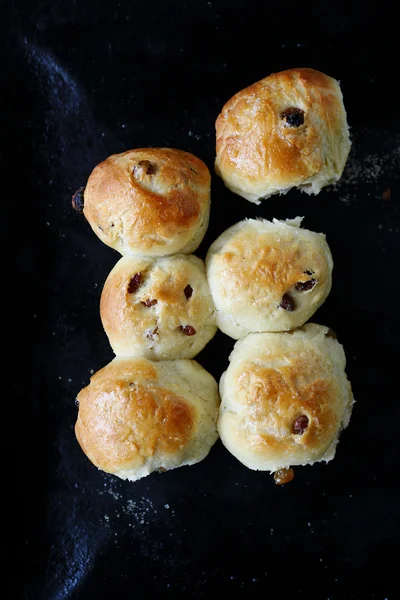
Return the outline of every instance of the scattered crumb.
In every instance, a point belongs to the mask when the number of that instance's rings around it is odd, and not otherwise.
[[[389,201],[391,198],[391,190],[390,188],[386,188],[383,192],[381,197],[383,201]]]

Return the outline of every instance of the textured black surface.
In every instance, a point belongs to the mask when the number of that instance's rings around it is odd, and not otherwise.
[[[204,597],[214,592],[242,598],[398,599],[397,570],[400,526],[397,472],[399,463],[398,354],[400,121],[395,86],[397,49],[394,17],[384,3],[321,2],[317,3],[154,0],[150,2],[50,1],[11,1],[2,40],[7,44],[4,65],[4,123],[2,239],[6,242],[5,264],[12,300],[3,319],[12,325],[11,346],[12,363],[10,400],[17,409],[18,445],[24,443],[17,473],[22,476],[23,519],[21,597],[31,600],[98,599],[143,597]],[[217,442],[209,457],[197,466],[151,476],[133,485],[98,472],[82,453],[74,438],[75,396],[91,375],[113,357],[101,325],[98,311],[101,288],[118,255],[102,244],[70,206],[71,194],[84,183],[93,167],[106,156],[132,147],[166,145],[194,152],[212,168],[214,153],[214,121],[224,102],[235,92],[271,72],[294,66],[312,66],[340,79],[354,139],[351,157],[342,182],[313,199],[296,192],[255,206],[228,192],[217,178],[213,177],[211,225],[198,254],[203,257],[209,244],[224,229],[245,216],[286,217],[305,215],[304,226],[326,233],[335,261],[333,291],[313,320],[333,327],[346,348],[350,376],[357,401],[349,429],[343,434],[334,462],[296,470],[296,480],[280,489],[266,473],[248,471]],[[225,368],[233,342],[220,333],[197,358],[217,379]],[[391,188],[391,200],[381,199],[385,188]]]

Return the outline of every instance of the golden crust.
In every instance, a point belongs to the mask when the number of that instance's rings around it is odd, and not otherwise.
[[[124,254],[138,254],[152,256],[158,256],[182,252],[189,253],[195,250],[200,243],[208,225],[210,202],[210,174],[208,168],[200,159],[189,153],[179,150],[167,148],[142,148],[111,156],[94,168],[89,178],[84,195],[84,214],[96,235],[106,244]]]
[[[214,313],[214,307],[205,272],[204,262],[192,255],[174,255],[176,256],[151,259],[135,257],[124,257],[118,261],[106,280],[101,297],[100,308],[102,323],[114,352],[120,356],[143,356],[147,358],[168,360],[186,358],[192,358],[203,349],[217,331]],[[140,284],[134,292],[130,287],[130,282],[136,274],[140,274]],[[194,329],[193,335],[186,336],[182,328],[189,326]]]
[[[342,347],[337,341],[327,336],[328,328],[309,324],[291,333],[252,334],[237,343],[230,358],[230,366],[221,380],[221,405],[219,428],[221,439],[230,451],[249,468],[274,471],[278,469],[300,464],[310,464],[314,462],[333,458],[340,430],[348,424],[353,399],[350,385],[345,374],[345,359]],[[308,424],[300,435],[294,431],[296,419],[307,417]]]
[[[288,330],[301,325],[313,314],[326,298],[331,288],[332,258],[325,236],[299,227],[300,219],[285,222],[248,219],[240,222],[225,231],[211,246],[206,257],[207,273],[211,291],[217,311],[217,323],[221,330],[236,339],[252,332]],[[280,306],[284,295],[289,293],[294,303],[294,309],[290,311],[285,310]],[[313,282],[313,287],[309,290],[297,292],[296,283]]]
[[[185,464],[192,464],[205,457],[217,437],[215,425],[218,405],[217,385],[211,376],[193,361],[154,363],[143,358],[117,359],[93,375],[89,385],[78,394],[79,412],[75,428],[76,437],[83,451],[96,466],[104,471],[135,480],[159,468],[172,468]],[[210,395],[206,404],[196,391],[196,380]],[[187,385],[185,376],[193,380],[194,392]]]
[[[312,69],[298,68],[273,74],[237,93],[226,103],[216,121],[216,171],[231,190],[254,203],[275,193],[283,193],[294,186],[304,186],[303,191],[310,193],[318,193],[322,187],[338,180],[342,174],[350,148],[348,129],[342,97],[337,81],[322,73]],[[304,111],[304,123],[297,127],[290,127],[282,116],[285,111],[294,108]]]

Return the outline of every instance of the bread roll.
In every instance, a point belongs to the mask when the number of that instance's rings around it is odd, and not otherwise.
[[[221,404],[218,428],[222,442],[233,455],[250,469],[275,472],[296,465],[305,465],[333,459],[340,431],[348,425],[353,402],[351,387],[345,373],[345,355],[342,346],[331,335],[331,330],[321,325],[308,324],[290,333],[266,333],[252,334],[237,342],[229,359],[230,364],[220,381]]]
[[[111,156],[94,168],[88,180],[83,199],[83,212],[93,230],[104,243],[125,255],[163,256],[180,252],[191,253],[198,247],[204,235],[208,225],[210,207],[210,174],[207,167],[200,159],[189,153],[169,148],[142,148]]]
[[[260,203],[260,199],[267,198],[274,194],[284,194],[294,186],[309,194],[318,194],[324,186],[337,182],[341,177],[351,146],[342,95],[337,80],[313,69],[297,68],[273,74],[234,95],[224,106],[216,122],[216,157],[215,168],[229,189],[252,202]]]
[[[300,228],[302,218],[292,220],[272,222],[252,219],[242,221],[229,228],[211,245],[206,258],[207,274],[216,310],[217,325],[223,332],[236,340],[251,332],[278,331],[290,330],[301,325],[310,318],[327,297],[331,288],[333,261],[324,235]]]
[[[193,465],[206,457],[218,437],[216,426],[219,402],[218,389],[214,378],[196,362],[187,360],[155,362],[142,358],[115,358],[112,362],[91,377],[90,384],[78,393],[79,411],[75,429],[77,439],[83,451],[96,467],[124,479],[135,481],[157,470],[168,470],[187,465]]]
[[[116,356],[143,356],[150,359],[162,359],[166,360],[192,358],[199,353],[216,333],[215,311],[205,272],[204,262],[193,255],[180,255],[155,259],[140,257],[122,257],[108,276],[102,292],[100,307],[102,323]]]

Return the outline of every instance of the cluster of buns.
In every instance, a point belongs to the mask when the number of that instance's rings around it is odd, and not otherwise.
[[[331,288],[333,260],[324,235],[300,228],[301,218],[288,221],[245,220],[228,229],[211,245],[206,258],[207,273],[217,313],[217,324],[224,333],[238,340],[230,357],[230,364],[220,383],[221,405],[218,428],[221,439],[230,452],[249,468],[275,472],[277,483],[286,483],[293,474],[289,467],[333,458],[340,431],[347,425],[352,403],[351,389],[345,374],[344,350],[327,327],[311,324],[303,326],[327,297]]]
[[[313,324],[303,325],[326,299],[332,286],[332,257],[324,235],[301,228],[301,218],[283,221],[256,219],[243,220],[222,233],[208,251],[205,263],[191,254],[201,243],[208,225],[210,209],[210,174],[204,162],[187,152],[166,148],[143,148],[111,156],[93,170],[86,185],[73,196],[73,206],[84,215],[99,239],[122,255],[105,282],[100,303],[101,320],[116,358],[92,377],[89,385],[78,394],[79,410],[75,433],[84,452],[97,468],[134,481],[154,471],[167,470],[201,461],[219,436],[226,448],[248,468],[274,472],[276,483],[286,483],[294,476],[290,467],[333,458],[340,431],[348,425],[353,399],[345,371],[345,353],[330,328]],[[238,93],[223,108],[216,122],[217,143],[216,170],[230,189],[252,202],[295,188],[314,194],[340,178],[351,146],[340,87],[334,79],[311,69],[293,69],[272,75]],[[221,407],[216,380],[193,359],[213,337],[218,328],[237,341],[220,382]]]
[[[93,170],[86,187],[74,196],[73,203],[85,216],[93,230],[103,242],[123,255],[109,274],[101,294],[100,309],[102,323],[117,358],[92,377],[89,385],[78,394],[79,410],[76,426],[76,436],[84,452],[97,467],[125,479],[136,480],[156,470],[167,470],[201,461],[218,438],[217,425],[219,402],[218,387],[213,377],[193,359],[216,334],[215,310],[206,276],[204,262],[192,254],[202,240],[208,225],[210,209],[210,173],[205,164],[192,154],[170,148],[145,148],[111,156]]]

